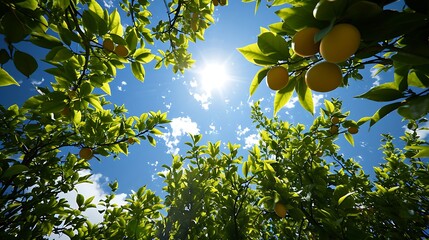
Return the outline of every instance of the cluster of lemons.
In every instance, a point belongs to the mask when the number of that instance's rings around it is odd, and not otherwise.
[[[315,37],[321,30],[315,27],[307,27],[297,32],[292,38],[292,48],[296,55],[303,57],[310,57],[319,53],[324,60],[315,64],[308,69],[305,75],[305,80],[308,87],[314,91],[321,92],[328,92],[333,90],[342,84],[342,73],[341,69],[337,64],[345,61],[351,57],[358,50],[361,39],[361,35],[359,31],[354,25],[347,23],[340,23],[333,26],[331,30],[319,41],[315,43]],[[268,71],[267,76],[267,86],[273,90],[279,90],[286,86],[289,80],[288,70],[282,66],[275,66]],[[313,13],[315,19],[320,19],[322,9],[318,4]],[[321,0],[319,3],[327,1]],[[325,20],[325,16],[321,17]]]
[[[121,57],[127,57],[129,53],[129,51],[126,46],[122,45],[119,44],[115,46],[115,43],[110,39],[106,38],[103,42],[102,45],[104,50],[108,52],[112,52]]]
[[[212,0],[212,1],[214,5],[214,6],[218,6],[219,5],[223,6],[227,5],[227,1],[229,0]]]

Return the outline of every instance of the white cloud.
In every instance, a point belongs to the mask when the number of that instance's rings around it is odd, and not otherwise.
[[[379,84],[380,86],[381,76],[376,73],[380,70],[379,69],[373,68],[371,68],[371,77],[376,80],[373,82],[373,86],[378,86]]]
[[[260,138],[259,134],[252,134],[248,136],[245,139],[245,144],[244,149],[248,149],[252,147],[256,144],[258,144],[258,142],[260,139]]]
[[[40,81],[34,80],[31,81],[31,83],[32,85],[38,87],[36,86],[40,86],[44,81],[44,79],[43,77]]]
[[[104,6],[104,7],[109,8],[113,7],[113,1],[111,0],[103,0]]]
[[[217,131],[216,127],[213,122],[209,125],[209,129],[211,130],[205,131],[205,134],[218,134],[218,129]]]
[[[296,96],[293,97],[289,100],[285,106],[287,108],[293,108],[295,107],[295,103],[298,101],[298,97]]]
[[[165,141],[165,145],[168,147],[167,153],[172,154],[177,154],[180,150],[177,146],[179,143],[182,136],[189,134],[195,135],[200,133],[197,123],[192,121],[193,120],[189,117],[180,117],[176,118],[172,118],[170,123],[171,131],[165,133],[160,137]]]
[[[325,94],[313,94],[312,96],[315,109],[316,108],[322,104],[322,101],[320,100],[323,100],[325,96],[323,95]]]
[[[245,135],[246,133],[250,131],[251,130],[247,127],[244,128],[244,130],[240,124],[237,128],[236,132],[237,136],[237,140],[241,140],[241,136]]]
[[[199,94],[201,93],[196,93],[190,92],[190,93],[194,98],[197,102],[199,102],[201,106],[204,110],[208,110],[211,103],[210,98],[211,100],[211,94],[209,93],[205,93]]]
[[[125,91],[125,89],[123,87],[127,85],[127,82],[123,81],[122,81],[120,86],[117,86],[117,89],[120,91]]]

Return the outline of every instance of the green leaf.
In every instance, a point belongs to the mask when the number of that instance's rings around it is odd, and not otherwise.
[[[47,61],[60,62],[67,60],[69,60],[73,55],[73,53],[67,48],[63,46],[59,46],[51,49],[51,51],[46,55],[46,59]]]
[[[19,174],[29,170],[30,169],[26,166],[22,164],[16,164],[6,169],[1,177],[2,178],[9,178],[11,177]]]
[[[82,194],[78,194],[76,197],[76,202],[78,206],[79,207],[80,207],[84,204],[84,200],[85,200],[83,195]]]
[[[429,146],[406,146],[405,149],[408,150],[416,150],[419,152],[413,156],[411,157],[414,158],[425,158],[429,157]]]
[[[378,110],[377,111],[371,118],[370,126],[372,126],[388,114],[396,109],[402,105],[403,104],[399,102],[395,102],[384,106]]]
[[[363,98],[371,100],[380,102],[391,101],[404,97],[402,91],[399,91],[396,84],[392,82],[388,82],[372,88],[367,92],[361,95],[355,97],[358,98]]]
[[[290,57],[288,44],[287,43],[282,36],[275,34],[271,32],[264,32],[258,36],[257,44],[259,48],[264,54],[271,55],[271,57],[275,58],[278,60],[285,60],[289,58]]]
[[[295,88],[298,95],[299,103],[300,101],[301,106],[313,115],[314,115],[314,105],[311,91],[308,87],[304,79],[303,74],[301,74],[301,75],[297,77],[297,83]]]
[[[421,88],[425,88],[429,87],[429,77],[420,71],[414,69],[410,71],[408,77],[407,76],[408,84],[411,86],[413,86]]]
[[[338,205],[341,205],[346,198],[356,193],[354,192],[350,192],[345,195],[339,198],[338,203]]]
[[[110,32],[111,34],[115,34],[119,36],[122,36],[123,34],[123,30],[120,15],[116,8],[110,15],[109,18],[109,29],[111,30]]]
[[[290,28],[296,31],[297,31],[304,28],[308,26],[320,26],[321,22],[320,24],[313,16],[313,12],[314,6],[315,5],[309,4],[306,5],[297,7],[288,8],[284,8],[278,11],[276,11],[276,14],[284,21],[284,25],[286,25],[287,26],[282,28]]]
[[[291,97],[297,81],[295,77],[293,77],[289,82],[286,87],[276,92],[276,94],[274,100],[274,115],[276,115],[281,108],[285,105],[287,104]]]
[[[351,134],[347,132],[343,134],[345,135],[344,136],[347,141],[353,146],[354,146],[354,139],[352,135],[353,134]]]
[[[254,93],[264,78],[266,77],[267,73],[270,69],[269,67],[265,67],[265,68],[260,69],[255,75],[250,85],[249,92],[250,96],[248,97],[251,97]]]
[[[156,141],[152,136],[148,135],[147,138],[150,144],[155,147],[156,145]]]
[[[43,48],[51,49],[55,47],[62,46],[62,42],[57,38],[51,35],[34,32],[30,37],[30,42],[31,42],[36,45]]]
[[[43,102],[43,104],[41,104],[41,110],[39,110],[43,113],[56,113],[61,111],[68,105],[63,101],[54,100],[52,101]]]
[[[145,75],[145,71],[143,65],[140,63],[136,62],[132,62],[131,64],[132,70],[133,75],[139,80],[143,82],[144,80]]]
[[[277,63],[277,60],[270,57],[264,54],[259,48],[257,44],[258,43],[254,43],[241,48],[236,49],[250,62],[261,66],[273,65]]]
[[[248,176],[248,172],[249,172],[251,166],[248,161],[247,161],[243,163],[242,168],[243,175],[246,177]]]
[[[316,43],[322,40],[332,29],[334,25],[336,19],[334,17],[330,22],[330,24],[326,27],[320,30],[314,37],[314,42]]]
[[[18,71],[19,71],[27,77],[28,77],[38,68],[38,64],[34,58],[34,57],[24,52],[22,52],[18,50],[16,50],[14,54],[13,61]]]
[[[14,84],[15,85],[20,86],[18,82],[12,77],[10,76],[8,72],[1,68],[0,69],[0,86],[6,86]]]
[[[335,107],[333,103],[330,101],[325,99],[324,102],[325,107],[326,109],[329,113],[333,113],[335,111]]]
[[[399,64],[398,62],[395,62],[393,63],[394,67],[394,82],[397,87],[397,88],[399,91],[403,91],[407,90],[408,86],[408,82],[407,77],[408,79],[408,73],[410,69],[410,66],[406,65]]]
[[[133,56],[135,59],[137,61],[141,63],[148,63],[154,59],[155,55],[151,53],[149,49],[144,48],[140,48],[136,50]]]
[[[100,101],[98,97],[94,95],[89,95],[83,99],[85,99],[85,100],[94,106],[97,110],[102,111],[103,109],[103,108]]]
[[[415,97],[410,100],[405,102],[402,106],[398,108],[398,113],[402,116],[407,119],[411,119],[416,120],[420,118],[425,116],[429,111],[429,95],[423,95],[425,96],[421,96]]]

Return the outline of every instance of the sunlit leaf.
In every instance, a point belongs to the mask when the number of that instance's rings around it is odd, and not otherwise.
[[[398,99],[404,97],[402,91],[398,90],[398,88],[395,83],[391,82],[389,82],[374,87],[372,88],[367,92],[361,95],[355,97],[358,98],[363,98],[375,101],[383,102],[386,101],[390,101]]]
[[[398,108],[403,103],[397,102],[396,102],[384,106],[378,110],[377,111],[371,118],[370,126],[372,126],[388,114]]]
[[[0,69],[0,86],[6,86],[14,84],[19,86],[19,84],[14,78],[10,76],[8,72],[1,68]]]
[[[343,134],[345,135],[344,136],[346,140],[350,143],[350,145],[354,146],[354,140],[353,135],[347,132]]]
[[[259,48],[257,44],[258,43],[254,43],[241,48],[236,49],[248,60],[248,61],[261,66],[273,65],[277,63],[277,59],[273,59],[262,52]]]
[[[297,80],[296,78],[291,78],[287,86],[280,90],[276,92],[276,94],[274,100],[274,115],[276,115],[281,108],[285,105],[286,105],[292,96]]]
[[[299,103],[300,101],[301,106],[313,115],[314,115],[314,105],[313,101],[312,92],[308,87],[304,80],[303,74],[301,74],[301,75],[297,77],[297,83],[295,88],[298,95]]]
[[[252,96],[260,84],[267,74],[270,68],[269,67],[265,67],[265,68],[260,69],[255,75],[250,85],[249,92],[250,96]]]

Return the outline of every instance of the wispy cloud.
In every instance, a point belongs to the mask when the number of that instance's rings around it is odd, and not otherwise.
[[[285,106],[285,108],[289,108],[290,109],[295,107],[295,103],[298,101],[298,97],[296,96],[293,97],[289,100]]]
[[[241,140],[241,137],[246,134],[246,133],[250,131],[251,130],[247,127],[243,128],[240,124],[237,128],[236,132],[237,136],[237,140]]]
[[[205,134],[210,134],[208,135],[213,134],[218,134],[219,132],[213,122],[208,126],[208,130],[205,131]]]
[[[103,0],[104,6],[104,7],[109,8],[113,7],[113,0]]]
[[[36,86],[40,86],[44,81],[44,79],[43,77],[40,81],[34,80],[31,81],[31,83],[32,85],[38,87]]]
[[[377,86],[380,85],[381,77],[381,76],[376,73],[380,70],[379,69],[373,68],[371,68],[371,76],[375,81],[373,82],[373,86]]]
[[[122,81],[120,86],[117,86],[117,89],[120,91],[125,91],[124,87],[128,84],[126,83],[128,82]]]
[[[195,135],[200,133],[197,123],[192,121],[193,120],[189,117],[177,117],[179,118],[175,118],[171,119],[170,125],[171,131],[164,133],[161,137],[165,142],[165,144],[167,148],[167,153],[172,154],[178,154],[179,150],[181,149],[177,147],[180,142],[181,137],[188,134],[192,134]]]
[[[242,148],[246,149],[249,149],[259,142],[260,138],[259,134],[252,134],[248,136],[244,139],[245,141],[245,146]]]

